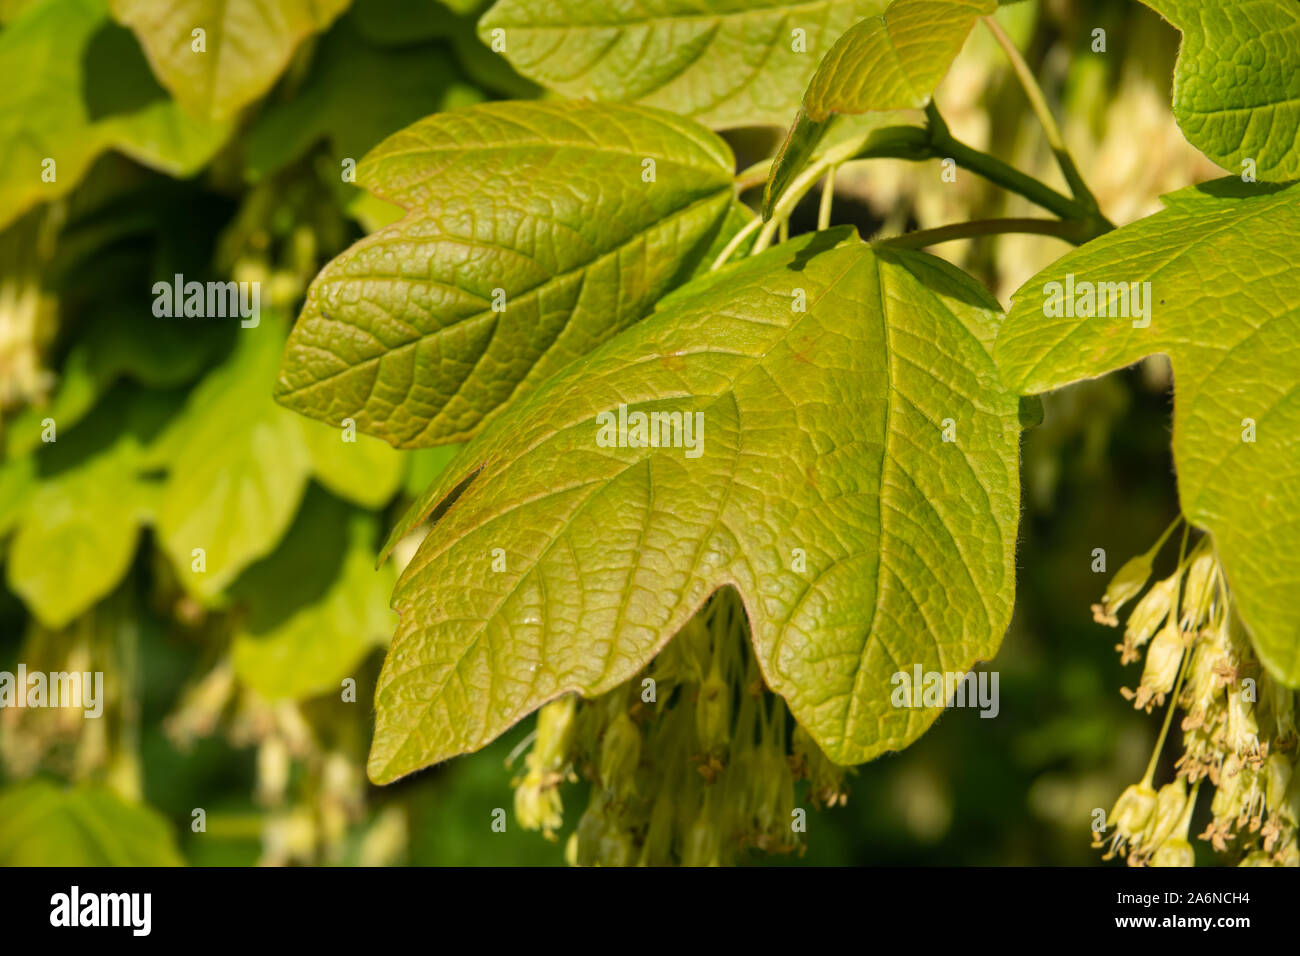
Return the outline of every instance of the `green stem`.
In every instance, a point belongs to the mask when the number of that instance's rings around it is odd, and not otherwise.
[[[769,158],[760,161],[737,174],[734,181],[737,194],[742,193],[748,190],[765,184],[770,174],[773,159]]]
[[[791,182],[774,205],[771,217],[761,230],[750,255],[757,255],[766,249],[780,225],[781,220],[786,219],[815,183],[831,169],[854,157],[864,146],[863,140],[853,140],[830,148],[814,162],[805,167]],[[870,158],[870,152],[860,154],[859,158]]]
[[[1049,144],[1074,197],[1095,213],[1099,213],[1099,206],[1075,165],[1040,87],[1020,52],[998,22],[991,16],[982,17],[985,25],[1006,54],[1017,77],[1043,129]]]
[[[823,183],[818,215],[817,226],[818,231],[829,228],[833,202],[836,167],[832,166],[828,169]]]
[[[761,218],[755,217],[734,235],[710,266],[710,271],[714,271],[723,265],[750,234],[762,227],[763,224]]]
[[[1033,218],[1000,218],[957,223],[930,229],[920,230],[895,237],[878,240],[876,245],[900,248],[922,248],[944,242],[981,236],[1015,233],[1035,234],[1053,236],[1077,245],[1087,240],[1085,224],[1079,222]]]
[[[937,158],[952,158],[957,165],[1025,198],[1062,218],[1090,224],[1088,239],[1114,229],[1113,225],[1090,206],[1062,194],[997,158],[964,144],[952,136],[933,102],[925,108],[930,131],[932,155]]]
[[[1185,648],[1180,661],[1179,670],[1170,697],[1169,703],[1159,736],[1147,767],[1143,780],[1148,787],[1152,784],[1156,767],[1172,722],[1173,714],[1177,707],[1177,700],[1186,672],[1190,655]],[[1180,618],[1181,578],[1175,584],[1175,591],[1170,610],[1171,619],[1177,627]],[[1186,552],[1189,529],[1185,525],[1179,556],[1179,567],[1181,568]]]
[[[1162,534],[1156,543],[1146,552],[1146,557],[1150,559],[1154,559],[1170,535],[1178,526],[1182,521],[1184,517],[1180,513],[1169,525]]]

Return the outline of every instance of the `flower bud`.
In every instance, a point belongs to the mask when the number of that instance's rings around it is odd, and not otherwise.
[[[1240,758],[1234,753],[1230,753],[1224,760],[1211,804],[1211,811],[1216,821],[1223,821],[1235,819],[1239,812],[1245,775]]]
[[[641,865],[658,866],[671,865],[677,807],[669,786],[663,786],[656,796],[650,815],[640,859]]]
[[[625,867],[633,864],[635,849],[631,835],[618,826],[611,825],[606,827],[599,840],[597,848],[596,861],[599,866]]]
[[[1141,783],[1130,786],[1123,792],[1112,810],[1107,822],[1109,826],[1116,828],[1121,837],[1130,839],[1139,834],[1147,827],[1157,804],[1157,793],[1149,784]]]
[[[1111,580],[1102,599],[1103,613],[1111,617],[1125,604],[1137,596],[1145,586],[1151,575],[1153,554],[1147,553],[1129,559],[1119,570]]]
[[[1176,594],[1178,575],[1177,574],[1156,583],[1136,604],[1128,619],[1124,637],[1122,663],[1138,659],[1136,651],[1148,641],[1168,616]]]
[[[607,728],[602,741],[600,763],[600,777],[602,785],[619,797],[629,796],[635,789],[635,774],[640,758],[641,741],[639,732],[626,712],[619,714]]]
[[[711,641],[712,637],[710,628],[701,615],[697,615],[688,622],[674,640],[681,654],[682,680],[692,683],[701,683],[708,672],[712,659]]]
[[[1217,565],[1214,554],[1209,545],[1209,537],[1202,538],[1193,554],[1186,576],[1183,591],[1181,627],[1185,630],[1191,631],[1208,616],[1214,593],[1215,576]]]
[[[1225,729],[1225,744],[1230,752],[1244,756],[1259,752],[1259,729],[1255,717],[1253,703],[1244,698],[1241,686],[1228,687],[1227,700],[1227,719]]]
[[[716,866],[720,864],[721,835],[706,806],[691,824],[687,832],[683,851],[682,864],[689,867],[704,866]]]
[[[1261,850],[1255,850],[1244,857],[1238,865],[1240,867],[1272,867],[1277,865],[1269,854]]]
[[[555,831],[563,825],[563,804],[558,788],[544,783],[531,771],[516,788],[514,795],[515,816],[521,827],[528,830],[541,830],[548,839],[553,838]]]
[[[730,724],[732,695],[730,686],[722,677],[716,661],[711,668],[707,678],[699,689],[696,701],[696,725],[700,748],[705,754],[716,753],[725,748],[730,738]]]
[[[1191,730],[1213,722],[1215,715],[1223,705],[1222,681],[1219,675],[1226,660],[1226,645],[1223,627],[1215,627],[1201,632],[1195,640],[1187,666],[1187,673],[1180,695],[1180,703],[1188,713],[1182,724],[1184,730]]]
[[[1265,791],[1266,803],[1270,810],[1276,813],[1284,804],[1293,773],[1293,766],[1283,754],[1275,752],[1269,756],[1265,765]]]
[[[1184,650],[1183,638],[1176,621],[1170,618],[1168,624],[1157,634],[1148,651],[1145,666],[1135,701],[1135,707],[1149,709],[1152,701],[1159,705],[1172,688],[1176,678]]]
[[[1151,865],[1158,867],[1193,867],[1195,863],[1195,856],[1193,848],[1185,838],[1174,837],[1161,844],[1152,857]]]
[[[1175,832],[1181,823],[1187,800],[1186,783],[1181,776],[1161,787],[1158,792],[1156,806],[1148,827],[1148,835],[1144,842],[1146,847],[1158,847],[1166,842]]]
[[[757,772],[755,781],[754,808],[754,818],[759,830],[766,840],[760,846],[776,848],[789,843],[791,813],[794,808],[794,780],[783,747],[779,750],[769,745],[758,751]]]
[[[276,734],[265,738],[258,747],[256,758],[257,774],[257,798],[260,803],[270,806],[278,805],[284,801],[289,781],[291,769],[291,761],[288,748],[283,739]]]
[[[574,734],[578,697],[574,694],[569,694],[546,704],[538,711],[535,743],[530,753],[530,766],[547,773],[561,773],[569,763]]]
[[[572,846],[572,854],[566,847],[566,858],[571,865],[584,867],[598,865],[600,861],[601,843],[606,831],[615,824],[609,814],[609,798],[602,792],[597,791],[593,788],[592,798],[578,822],[570,842]]]
[[[1267,702],[1276,730],[1276,737],[1279,743],[1293,744],[1297,736],[1297,728],[1295,718],[1295,706],[1296,696],[1293,690],[1269,678],[1264,678],[1261,682],[1264,692],[1264,698]]]

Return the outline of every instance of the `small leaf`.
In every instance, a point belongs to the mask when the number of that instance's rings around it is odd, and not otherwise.
[[[542,703],[568,692],[603,694],[645,665],[716,590],[734,586],[744,599],[763,676],[833,760],[851,764],[906,745],[931,723],[941,708],[894,708],[889,701],[899,671],[959,671],[995,653],[1012,607],[1018,496],[1018,399],[1001,387],[989,353],[1000,315],[990,296],[955,268],[923,254],[872,249],[841,229],[794,239],[679,289],[650,317],[570,366],[507,410],[468,445],[389,537],[390,545],[432,515],[436,520],[393,593],[400,620],[376,693],[377,726],[369,764],[370,778],[383,783],[456,754],[477,750]],[[677,447],[612,447],[604,414],[678,413]]]
[[[347,5],[349,0],[279,0],[275,4],[256,0],[177,0],[162,5],[152,0],[110,0],[115,18],[135,31],[159,79],[188,110],[200,117],[222,120],[232,117],[244,106],[263,95],[282,72],[300,41],[329,25]]]
[[[710,271],[713,263],[735,236],[756,218],[754,212],[744,203],[737,201],[732,203],[722,227],[708,251],[698,262],[692,273],[692,278],[705,274]],[[728,262],[733,262],[744,258],[750,253],[756,239],[756,232],[741,241],[728,257]]]
[[[336,495],[366,508],[377,509],[386,504],[401,487],[406,466],[404,455],[374,438],[360,434],[353,436],[347,435],[339,429],[300,417],[298,421],[310,459],[312,470],[318,481]]]
[[[385,645],[396,621],[387,601],[395,578],[391,569],[373,567],[378,525],[377,518],[348,507],[320,491],[310,492],[288,536],[272,555],[247,570],[230,589],[235,601],[247,600],[252,612],[233,638],[233,663],[239,680],[269,699],[303,699],[340,688],[342,679],[350,675],[373,647]]]
[[[270,552],[287,531],[312,471],[312,460],[303,439],[299,419],[270,400],[269,391],[281,351],[283,330],[274,317],[263,314],[257,328],[238,329],[234,351],[228,360],[208,375],[192,392],[184,410],[171,423],[154,454],[169,473],[159,504],[157,519],[159,542],[172,560],[182,585],[195,596],[210,598],[218,594],[244,567]],[[204,571],[194,571],[194,549],[202,549]]]
[[[864,19],[847,31],[821,61],[803,97],[802,106],[774,164],[764,199],[763,218],[770,218],[772,207],[792,179],[813,155],[832,115],[924,108],[961,49],[978,16],[992,14],[997,8],[996,0],[894,0],[882,14]]]
[[[33,482],[18,513],[11,518],[15,528],[6,565],[8,584],[42,623],[51,628],[62,628],[110,592],[127,572],[136,549],[140,528],[150,518],[156,496],[155,485],[141,477],[147,445],[170,409],[176,396],[119,389],[77,428],[59,435],[56,443],[44,446],[29,474]]]
[[[110,21],[105,0],[46,0],[28,7],[0,33],[0,75],[7,79],[0,87],[0,229],[35,204],[64,196],[74,188],[98,156],[106,149],[118,148],[140,162],[173,175],[188,176],[203,166],[227,139],[234,126],[227,123],[208,123],[185,116],[152,80],[137,44]]]
[[[0,539],[4,538],[18,521],[36,484],[36,468],[34,456],[27,455],[0,461]]]
[[[432,112],[473,104],[483,98],[474,88],[461,81],[441,46],[422,45],[380,51],[363,41],[347,18],[323,37],[314,56],[310,74],[294,98],[267,106],[250,128],[247,142],[249,175],[260,180],[302,155],[319,140],[328,138],[333,154],[335,179],[340,179],[342,159],[359,160],[384,138]]]
[[[287,348],[276,397],[289,408],[334,424],[351,417],[360,429],[402,448],[457,442],[473,434],[495,408],[648,313],[657,299],[688,277],[710,247],[733,207],[732,158],[725,142],[689,121],[640,107],[583,103],[499,103],[485,104],[431,117],[384,141],[358,167],[358,180],[372,192],[410,210],[403,220],[362,240],[328,264],[312,284]]]
[[[1240,175],[1243,161],[1254,160],[1256,177],[1262,181],[1285,181],[1300,178],[1300,5],[1293,0],[1219,0],[1213,4],[1194,0],[1142,0],[1182,32],[1183,41],[1176,64],[1173,83],[1173,111],[1187,139],[1217,165]]]
[[[13,867],[141,867],[185,865],[167,820],[150,807],[128,803],[103,786],[82,784],[72,788],[65,788],[37,778],[0,790],[0,866]]]
[[[3,437],[5,453],[18,457],[40,447],[43,419],[53,418],[63,430],[79,422],[115,383],[124,377],[156,389],[172,388],[192,380],[228,342],[230,329],[211,322],[177,318],[160,323],[139,307],[113,307],[91,316],[72,347],[59,372],[59,385],[49,406],[24,408],[12,418]]]
[[[798,97],[821,56],[841,33],[860,18],[882,12],[888,0],[649,0],[633,4],[612,0],[499,0],[480,20],[479,33],[485,44],[504,40],[504,56],[524,75],[569,97],[636,102],[677,112],[714,128],[783,124],[798,104]]]
[[[1300,681],[1300,551],[1300,460],[1295,439],[1300,427],[1300,279],[1292,251],[1300,228],[1300,185],[1283,189],[1228,179],[1185,189],[1165,198],[1166,209],[1095,240],[1063,257],[1022,286],[998,340],[996,355],[1006,383],[1023,393],[1036,394],[1131,364],[1150,354],[1168,354],[1175,378],[1173,452],[1183,513],[1189,521],[1211,532],[1240,616],[1250,631],[1261,660],[1276,677],[1295,687]],[[1125,298],[1115,298],[1096,291],[1099,283],[1124,284]],[[1132,290],[1142,293],[1146,318],[1136,313]],[[1077,315],[1077,311],[1098,311],[1104,298],[1108,315]],[[1094,309],[1087,308],[1087,289],[1094,290]]]
[[[364,507],[379,508],[401,488],[406,465],[402,454],[369,437],[351,434],[305,420],[274,403],[270,395],[285,337],[283,314],[263,312],[257,327],[236,329],[234,352],[194,388],[183,411],[168,423],[167,430],[149,451],[151,465],[169,472],[160,497],[157,520],[160,542],[175,566],[182,585],[193,595],[212,600],[251,563],[270,553],[286,533],[313,474],[327,489]],[[196,548],[203,549],[203,571],[194,570]]]
[[[956,57],[978,17],[996,11],[996,0],[894,0],[881,16],[864,19],[840,38],[818,67],[803,98],[803,108],[814,121],[823,121],[834,113],[858,113],[870,111],[924,108]]]

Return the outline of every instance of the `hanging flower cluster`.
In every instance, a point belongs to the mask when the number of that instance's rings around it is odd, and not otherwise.
[[[1297,761],[1296,692],[1274,681],[1260,665],[1232,605],[1230,591],[1209,537],[1204,535],[1188,554],[1186,531],[1176,571],[1147,588],[1154,560],[1177,521],[1149,551],[1124,564],[1093,611],[1096,621],[1117,628],[1117,611],[1136,598],[1117,649],[1124,664],[1146,659],[1138,687],[1121,693],[1145,712],[1168,703],[1164,724],[1143,780],[1125,789],[1102,828],[1094,831],[1094,846],[1105,849],[1105,859],[1124,855],[1130,865],[1194,865],[1194,854],[1188,836],[1199,790],[1206,780],[1214,787],[1210,823],[1200,835],[1216,852],[1233,855],[1243,865],[1300,866],[1296,824],[1300,821],[1300,781],[1295,773]],[[1154,772],[1176,710],[1182,713],[1183,752],[1175,764],[1175,779],[1155,790]]]
[[[560,786],[581,778],[590,782],[589,802],[566,846],[566,860],[575,865],[723,865],[750,848],[771,853],[803,852],[804,810],[796,803],[796,782],[807,781],[807,799],[813,806],[834,806],[846,802],[845,769],[831,763],[812,739],[791,719],[782,699],[766,690],[751,649],[743,606],[734,592],[722,591],[637,676],[603,696],[588,701],[571,694],[542,707],[521,776],[515,780],[515,813],[522,825],[553,837],[564,821]]]

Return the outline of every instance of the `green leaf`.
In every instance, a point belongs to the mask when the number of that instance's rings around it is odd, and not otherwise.
[[[233,664],[240,681],[270,699],[303,699],[340,688],[342,679],[350,675],[373,647],[385,645],[397,620],[387,604],[395,576],[390,568],[374,569],[378,524],[376,517],[350,508],[320,491],[309,494],[288,536],[270,557],[248,569],[232,587],[234,600],[247,600],[252,611],[233,639]]]
[[[284,342],[284,316],[264,312],[257,327],[237,329],[233,354],[195,387],[185,407],[150,451],[152,465],[169,471],[157,513],[159,539],[187,590],[201,598],[214,599],[244,568],[272,551],[288,529],[312,474],[333,492],[367,507],[381,507],[401,486],[405,465],[401,454],[375,440],[306,421],[276,404],[270,395]],[[194,571],[195,548],[203,548],[204,571]]]
[[[641,0],[499,0],[480,20],[479,33],[485,43],[505,39],[504,55],[523,75],[570,97],[637,102],[678,112],[714,128],[784,124],[798,104],[800,93],[820,58],[840,34],[862,17],[881,13],[888,0]]]
[[[0,0],[0,23],[7,24],[11,22],[25,9],[39,0]]]
[[[285,67],[301,41],[328,26],[346,7],[349,0],[279,0],[275,4],[256,0],[177,0],[162,5],[153,0],[110,0],[114,17],[136,33],[158,78],[183,106],[197,116],[221,120],[231,118],[244,106],[265,94]],[[202,30],[202,50],[195,49],[199,44],[198,30]]]
[[[320,41],[310,75],[295,98],[274,104],[262,112],[250,130],[247,143],[249,176],[259,180],[295,160],[321,139],[328,139],[334,155],[335,178],[340,176],[342,159],[356,160],[387,136],[429,114],[478,102],[483,97],[472,87],[459,80],[442,47],[425,45],[379,50],[364,42],[346,18]]]
[[[1262,181],[1285,181],[1300,178],[1300,5],[1293,0],[1221,0],[1212,4],[1193,0],[1142,0],[1182,32],[1183,39],[1173,79],[1173,111],[1183,133],[1192,144],[1222,168],[1241,173],[1243,160],[1255,160],[1255,176]]]
[[[312,470],[319,482],[336,495],[366,508],[377,509],[386,504],[402,485],[406,464],[404,455],[374,438],[300,418],[298,423],[302,431],[302,439],[309,454]]]
[[[964,44],[977,18],[997,10],[996,0],[894,0],[882,14],[862,20],[840,37],[818,66],[803,97],[801,108],[773,166],[764,198],[763,216],[770,219],[772,207],[796,174],[806,165],[825,133],[832,115],[925,108]]]
[[[744,599],[763,676],[833,760],[847,765],[905,746],[933,721],[942,708],[895,708],[889,703],[896,671],[962,671],[995,653],[1008,622],[1014,593],[1014,548],[1018,515],[1018,398],[1001,387],[990,352],[1000,315],[992,298],[963,273],[929,255],[869,247],[843,229],[794,239],[682,288],[649,318],[570,366],[502,414],[468,445],[389,537],[390,545],[431,515],[437,519],[393,593],[400,620],[376,692],[377,725],[368,770],[375,782],[386,782],[448,757],[480,748],[539,705],[569,691],[600,695],[635,674],[721,587],[734,586]],[[597,415],[617,412],[621,402],[631,411],[703,415],[698,457],[681,433],[681,447],[601,447]]]
[[[803,98],[803,108],[812,120],[823,121],[834,113],[858,113],[870,111],[924,108],[956,57],[978,17],[996,11],[996,0],[894,0],[881,16],[864,19],[841,37],[819,65]]]
[[[36,465],[34,456],[27,455],[22,457],[8,459],[0,463],[0,539],[4,538],[19,520],[36,483]]]
[[[497,98],[508,99],[543,99],[543,88],[520,75],[506,58],[494,52],[482,42],[477,31],[477,17],[470,16],[463,19],[455,19],[450,25],[448,39],[455,51],[457,63],[466,76],[484,90],[497,94]]]
[[[141,526],[149,520],[157,491],[153,483],[141,477],[147,445],[170,409],[174,395],[118,390],[79,427],[67,433],[56,432],[57,441],[43,448],[31,480],[35,482],[14,520],[15,529],[5,569],[9,585],[41,622],[51,628],[62,628],[111,591],[126,573],[134,556]]]
[[[1283,189],[1228,179],[1183,190],[1165,198],[1167,209],[1106,235],[1070,253],[1020,287],[995,352],[1006,383],[1025,394],[1039,393],[1110,371],[1159,352],[1170,356],[1175,377],[1173,449],[1182,509],[1189,521],[1211,532],[1241,617],[1265,666],[1292,687],[1300,683],[1300,607],[1293,598],[1300,589],[1300,467],[1295,437],[1300,431],[1300,271],[1295,268],[1295,238],[1300,232],[1300,185]],[[1083,283],[1150,283],[1145,307],[1150,326],[1122,314],[1123,300],[1106,300],[1108,316],[1080,317],[1058,316],[1054,282],[1064,283],[1071,275],[1078,297],[1087,293]],[[1246,418],[1256,423],[1255,441],[1246,441]]]
[[[43,419],[52,418],[62,430],[79,422],[117,381],[126,377],[152,388],[171,388],[192,380],[229,340],[229,329],[212,322],[178,318],[160,322],[143,308],[116,306],[94,315],[76,340],[60,370],[58,388],[48,407],[27,407],[14,416],[4,436],[5,452],[15,456],[26,454],[40,446]]]
[[[713,263],[724,250],[729,242],[743,229],[752,223],[756,217],[753,211],[743,203],[736,201],[732,203],[722,227],[708,251],[698,262],[692,273],[692,278],[706,274],[711,268]],[[727,261],[732,262],[742,259],[750,253],[756,239],[756,232],[742,240],[729,256]]]
[[[185,116],[150,78],[138,46],[109,19],[105,0],[48,0],[28,7],[0,33],[0,75],[7,79],[0,87],[0,228],[34,205],[67,195],[103,151],[115,147],[147,165],[176,176],[188,176],[206,164],[230,135],[232,124],[204,122]]]
[[[52,866],[79,867],[120,866],[184,866],[168,821],[150,807],[128,803],[103,786],[87,785],[65,788],[43,780],[31,780],[0,790],[0,866],[13,867]]]
[[[276,406],[268,395],[281,349],[282,331],[273,317],[264,314],[257,328],[238,329],[233,355],[195,387],[183,412],[172,421],[155,454],[169,471],[156,519],[161,546],[171,558],[182,584],[194,595],[210,598],[218,594],[244,567],[270,552],[287,531],[311,473],[312,464],[297,417]],[[206,571],[194,571],[194,549],[202,548]]]
[[[152,74],[137,40],[128,30],[107,19],[104,0],[97,0],[97,9],[103,14],[100,26],[85,51],[83,100],[105,142],[138,162],[173,177],[187,178],[205,166],[226,142],[234,129],[234,122],[192,116],[171,99]]]
[[[692,122],[641,107],[584,103],[501,103],[481,105],[431,117],[386,140],[358,166],[358,181],[373,193],[410,210],[400,222],[363,239],[326,266],[312,284],[288,345],[276,395],[289,408],[335,424],[351,417],[360,429],[402,448],[447,443],[468,438],[500,404],[529,390],[560,367],[644,316],[664,293],[687,278],[709,248],[733,206],[732,157],[726,143]]]

